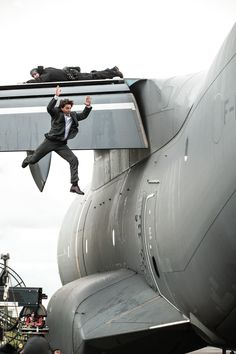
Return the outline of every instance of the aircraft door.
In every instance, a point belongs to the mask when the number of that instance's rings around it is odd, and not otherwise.
[[[156,209],[157,191],[149,194],[144,197],[143,220],[143,230],[144,252],[146,260],[146,265],[148,269],[150,277],[151,283],[150,285],[159,291],[157,280],[160,276],[158,265],[158,252],[156,238]]]
[[[157,189],[151,193],[144,196],[143,201],[143,213],[142,217],[143,223],[142,231],[143,239],[143,247],[146,266],[147,270],[146,279],[150,286],[169,301],[173,304],[175,302],[168,286],[168,284],[165,278],[165,274],[161,270],[159,259],[158,238],[158,231],[157,227],[158,223],[158,199],[159,183]]]
[[[76,263],[78,271],[79,272],[81,277],[86,276],[87,274],[85,262],[85,255],[87,252],[87,240],[84,235],[84,231],[88,213],[92,200],[92,198],[85,203],[81,212],[80,217],[78,224],[78,227],[76,241],[75,245],[76,259]]]

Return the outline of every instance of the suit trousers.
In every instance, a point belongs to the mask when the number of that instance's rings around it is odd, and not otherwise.
[[[116,74],[115,72],[114,74],[114,69],[105,69],[107,70],[98,71],[94,70],[89,73],[82,73],[78,71],[73,69],[74,70],[67,70],[66,72],[69,80],[91,80],[108,79],[112,79]]]
[[[78,163],[79,165],[78,159],[76,156],[67,145],[65,141],[53,141],[46,138],[45,139],[38,147],[33,153],[32,155],[27,156],[25,160],[23,160],[27,162],[30,164],[34,164],[36,163],[46,155],[50,152],[54,151],[64,159],[70,164],[71,182],[72,183],[77,183],[79,179],[78,176]]]

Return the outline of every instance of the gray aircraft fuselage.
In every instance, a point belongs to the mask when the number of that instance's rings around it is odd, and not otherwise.
[[[235,162],[236,138],[236,27],[234,27],[207,73],[166,80],[138,80],[131,83],[130,88],[136,99],[148,139],[150,149],[95,150],[93,178],[91,187],[82,201],[79,197],[74,201],[63,223],[58,244],[58,260],[61,279],[65,289],[69,289],[69,284],[85,286],[81,279],[88,277],[95,282],[102,275],[118,272],[123,269],[130,270],[144,278],[146,283],[157,295],[179,311],[206,343],[224,348],[236,348],[235,326],[236,322],[236,200],[236,171]],[[63,303],[63,286],[50,301],[49,308],[49,323],[54,330],[53,320],[59,319],[52,310]],[[96,293],[87,291],[83,298],[75,307],[74,314],[78,313],[81,304]],[[154,353],[185,352],[160,349],[158,344],[147,352]],[[80,341],[73,346],[73,353],[87,353]],[[93,337],[84,334],[79,336],[88,342]],[[103,314],[103,322],[109,321],[110,316]],[[104,303],[109,302],[109,295],[103,299]],[[101,301],[102,296],[97,295],[97,302]],[[166,316],[162,315],[162,326]],[[73,328],[73,339],[77,335]],[[121,354],[127,351],[120,349]]]

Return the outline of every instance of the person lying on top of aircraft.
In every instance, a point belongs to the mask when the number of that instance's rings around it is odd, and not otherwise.
[[[51,67],[44,68],[43,66],[39,66],[34,68],[30,71],[30,75],[34,78],[26,81],[26,83],[49,82],[63,81],[84,80],[92,80],[107,79],[111,79],[115,77],[123,78],[123,74],[122,74],[117,66],[110,69],[108,68],[104,70],[100,71],[93,70],[89,73],[81,73],[80,67],[64,67],[63,69],[59,69]]]

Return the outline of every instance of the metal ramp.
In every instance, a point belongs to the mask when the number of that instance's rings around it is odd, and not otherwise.
[[[138,108],[134,97],[129,88],[128,84],[123,79],[111,80],[108,79],[104,80],[82,81],[72,81],[56,83],[39,83],[10,86],[0,86],[0,151],[27,151],[34,150],[44,138],[44,134],[50,129],[50,117],[47,112],[46,108],[51,98],[54,94],[56,85],[59,84],[62,89],[62,93],[61,98],[68,97],[76,102],[72,109],[78,111],[83,110],[84,106],[84,99],[86,95],[91,95],[93,109],[88,118],[80,123],[80,133],[76,138],[69,142],[69,146],[74,150],[97,149],[148,148],[147,140]]]

